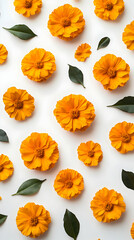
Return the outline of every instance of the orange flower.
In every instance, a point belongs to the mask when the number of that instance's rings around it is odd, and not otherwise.
[[[56,177],[55,181],[54,182],[54,186],[55,190],[59,196],[60,196],[66,199],[70,199],[75,198],[79,195],[81,194],[81,192],[84,188],[84,183],[82,175],[76,171],[71,169],[67,169],[60,171]]]
[[[21,14],[26,17],[29,17],[33,15],[38,14],[41,10],[42,4],[42,0],[16,0],[14,1],[15,11],[20,14]]]
[[[54,167],[54,166],[58,160],[59,156],[58,145],[48,134],[44,133],[33,133],[23,141],[20,148],[21,156],[24,161],[25,166],[29,168],[30,169],[36,169],[41,171],[45,171]]]
[[[94,0],[95,10],[95,14],[100,18],[104,20],[113,20],[117,19],[117,18],[124,10],[124,1],[122,0]]]
[[[130,231],[132,239],[134,239],[134,223],[133,223]]]
[[[80,9],[79,9],[68,4],[66,4],[64,5],[59,7],[52,12],[49,16],[48,27],[52,35],[60,38],[64,40],[71,40],[78,36],[84,29],[85,21],[83,18],[83,14]]]
[[[38,82],[45,81],[49,78],[50,78],[53,73],[56,69],[55,58],[53,54],[41,48],[36,48],[32,50],[23,58],[21,65],[23,66],[21,68],[24,75],[28,77],[30,79]]]
[[[14,118],[19,121],[24,120],[26,119],[24,118],[30,117],[35,108],[34,103],[34,98],[25,90],[18,89],[14,87],[12,87],[7,90],[7,91],[3,96],[3,101],[5,105],[5,110],[11,118]]]
[[[125,122],[119,123],[117,123],[111,130],[109,134],[109,138],[111,141],[111,145],[118,151],[123,154],[128,152],[129,151],[133,151],[134,149],[134,124],[132,123],[128,123],[124,121]]]
[[[0,195],[0,200],[2,200],[2,197]]]
[[[123,42],[125,43],[128,49],[133,50],[134,50],[134,21],[133,21],[125,27],[122,37]]]
[[[70,95],[65,97],[61,100],[57,102],[56,107],[54,111],[54,114],[58,122],[65,130],[69,131],[74,132],[78,130],[84,130],[88,128],[91,124],[93,121],[95,117],[95,111],[94,107],[92,103],[86,100],[86,98],[81,95],[76,95],[72,94]]]
[[[3,44],[0,44],[0,64],[2,64],[6,61],[8,53],[7,49],[6,48]]]
[[[79,160],[80,160],[87,166],[97,166],[100,161],[102,160],[103,155],[100,144],[96,143],[93,142],[93,141],[89,141],[85,143],[81,143],[77,150],[78,152],[78,156]]]
[[[91,202],[91,208],[93,212],[94,217],[100,222],[106,222],[108,223],[117,220],[121,217],[122,213],[125,212],[126,205],[125,204],[122,195],[114,190],[108,190],[107,188],[103,188],[96,193],[95,196]]]
[[[93,71],[94,76],[97,81],[101,82],[106,90],[113,90],[117,88],[117,87],[121,87],[124,86],[129,79],[130,66],[129,68],[129,66],[123,59],[112,54],[108,54],[104,56],[99,60],[99,61],[95,63]]]
[[[0,154],[0,181],[3,181],[7,179],[12,175],[14,170],[12,162],[11,162],[7,156],[2,154],[1,156]]]
[[[48,226],[51,222],[51,220],[50,213],[41,205],[37,205],[34,203],[28,203],[23,207],[19,208],[19,210],[16,219],[16,223],[18,228],[21,233],[27,237],[29,236],[30,237],[35,238],[46,232],[48,230]]]
[[[77,49],[75,53],[75,58],[79,61],[84,62],[91,54],[91,50],[90,52],[91,46],[89,44],[85,43],[86,44],[81,44]]]

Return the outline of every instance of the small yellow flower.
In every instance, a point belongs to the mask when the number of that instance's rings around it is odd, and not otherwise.
[[[54,182],[54,188],[58,195],[62,197],[62,198],[69,199],[75,198],[81,193],[84,188],[84,181],[82,175],[76,171],[71,169],[66,169],[61,171],[60,171],[56,177],[55,181]]]
[[[125,43],[128,49],[133,50],[134,50],[134,21],[133,21],[125,27],[122,37],[123,42]]]
[[[130,231],[132,239],[134,239],[134,223],[133,223]]]
[[[6,61],[8,53],[7,49],[6,48],[3,44],[0,44],[0,64],[2,64]]]
[[[50,214],[42,205],[37,205],[34,203],[28,203],[23,207],[19,208],[19,210],[16,219],[16,223],[18,228],[21,233],[27,237],[30,237],[35,238],[46,232],[48,229],[49,224],[51,223],[51,219]]]
[[[21,14],[26,17],[29,17],[33,15],[38,14],[41,10],[42,4],[42,0],[16,0],[14,1],[15,11],[20,14]]]
[[[90,51],[91,47],[89,44],[85,43],[86,44],[81,44],[77,49],[75,53],[75,58],[79,61],[83,62],[90,56],[92,52]]]
[[[1,156],[0,154],[0,181],[3,181],[7,179],[13,174],[14,168],[13,169],[13,164],[9,159],[7,156],[2,154]]]

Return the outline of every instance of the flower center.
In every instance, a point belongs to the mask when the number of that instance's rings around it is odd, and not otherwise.
[[[23,102],[19,101],[17,101],[14,103],[14,107],[18,109],[22,109],[23,107]]]
[[[94,156],[94,152],[93,151],[89,151],[88,154],[89,157],[93,157]]]
[[[106,8],[109,12],[110,11],[113,9],[113,4],[112,3],[108,3],[106,6]]]
[[[131,136],[127,134],[123,134],[122,136],[122,140],[125,144],[126,143],[130,142],[131,138]]]
[[[73,184],[71,181],[69,181],[65,184],[66,188],[72,188]]]
[[[44,149],[38,149],[37,152],[37,157],[42,158],[44,157]]]
[[[79,118],[80,114],[81,113],[77,110],[72,110],[71,115],[72,119],[75,119]]]
[[[69,18],[63,18],[61,21],[63,27],[67,27],[71,25],[71,22]]]
[[[111,203],[107,203],[105,209],[106,212],[108,212],[112,211],[113,207],[113,204]]]
[[[115,78],[116,76],[116,72],[113,67],[109,67],[111,68],[108,68],[107,73],[110,78]]]
[[[28,0],[30,1],[26,0],[25,3],[25,8],[31,8],[32,6],[32,0]]]
[[[42,62],[38,62],[37,61],[36,66],[38,69],[42,69],[44,67],[44,63]]]
[[[31,226],[36,226],[38,223],[38,218],[36,216],[35,218],[31,218]]]
[[[0,168],[0,172],[4,171],[3,170],[3,166],[1,164]]]

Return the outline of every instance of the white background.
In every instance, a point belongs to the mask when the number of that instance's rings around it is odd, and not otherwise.
[[[16,224],[16,217],[18,209],[23,206],[28,202],[33,202],[44,205],[45,208],[50,211],[52,222],[48,231],[42,236],[38,238],[41,240],[45,239],[52,240],[68,240],[70,239],[66,234],[63,227],[63,218],[66,207],[75,214],[80,222],[81,226],[78,240],[96,240],[99,238],[102,240],[131,240],[130,230],[134,217],[134,192],[126,188],[123,184],[121,178],[121,173],[122,169],[129,170],[134,172],[134,153],[130,153],[123,155],[118,152],[111,146],[109,138],[109,131],[116,123],[124,121],[133,122],[133,114],[129,114],[116,109],[106,107],[107,105],[112,104],[125,96],[134,95],[134,52],[126,49],[125,45],[122,41],[122,33],[126,25],[133,20],[133,15],[134,0],[125,0],[125,11],[115,22],[105,21],[98,18],[94,13],[93,0],[53,0],[43,1],[43,6],[41,12],[38,16],[29,19],[22,16],[15,12],[13,1],[5,0],[0,0],[0,43],[3,43],[7,48],[9,53],[7,62],[0,66],[0,128],[6,131],[10,139],[10,143],[0,143],[0,154],[4,154],[8,155],[14,165],[14,174],[9,180],[0,183],[0,196],[2,196],[2,201],[0,201],[0,213],[8,215],[8,219],[0,228],[0,239],[5,240],[23,240],[27,238],[18,231]],[[64,130],[57,122],[53,114],[53,110],[58,100],[71,93],[84,95],[90,101],[94,104],[96,112],[96,117],[91,127],[84,132],[76,133],[71,133]],[[21,158],[19,150],[21,142],[34,131],[48,133],[58,143],[60,154],[59,161],[51,171],[45,172],[32,171],[25,167]],[[47,27],[48,18],[53,9],[65,3],[69,3],[81,9],[84,15],[86,22],[86,26],[84,32],[73,41],[67,42],[54,37],[50,33]],[[112,92],[105,90],[101,84],[94,79],[92,71],[95,62],[107,53],[111,53],[121,57],[130,65],[131,70],[129,82],[123,87]],[[103,187],[114,189],[122,194],[126,203],[126,210],[121,219],[111,224],[103,223],[99,223],[93,216],[92,210],[90,208],[90,203],[96,192]],[[21,60],[27,53],[36,47],[45,49],[52,52],[55,56],[56,60],[57,70],[50,79],[45,83],[37,83],[30,80],[21,73]],[[36,108],[32,117],[25,121],[19,122],[9,118],[4,109],[2,98],[7,89],[12,86],[27,90],[31,95],[35,97],[35,104]],[[53,182],[59,170],[70,168],[77,170],[83,175],[85,184],[85,189],[79,198],[69,201],[58,196],[53,187]],[[86,167],[77,157],[77,148],[81,142],[85,142],[90,140],[100,143],[104,154],[103,160],[97,168]],[[11,196],[25,180],[35,177],[41,179],[47,178],[47,180],[42,186],[38,194],[26,197],[22,196],[11,197]],[[6,31],[1,27],[11,27],[16,24],[26,24],[39,36],[28,41],[24,41],[17,38]],[[80,85],[72,83],[68,77],[68,67],[67,63],[78,67],[83,71],[86,90]],[[92,53],[89,59],[84,63],[77,62],[74,56],[75,50],[80,44],[85,42],[90,44],[92,49]],[[110,37],[111,41],[108,47],[98,51],[96,50],[99,40],[106,36]]]

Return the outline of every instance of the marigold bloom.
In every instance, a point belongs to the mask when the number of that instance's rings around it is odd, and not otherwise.
[[[134,223],[133,223],[130,231],[132,239],[134,239]]]
[[[34,238],[35,238],[46,232],[48,229],[49,224],[51,223],[51,219],[50,214],[42,205],[37,205],[34,203],[28,203],[23,207],[19,208],[18,213],[16,219],[16,223],[19,230],[24,235],[28,237],[28,236]]]
[[[14,1],[15,11],[20,14],[21,14],[26,17],[29,17],[33,15],[38,14],[41,10],[42,4],[42,0],[16,0]]]
[[[3,101],[5,105],[5,110],[11,118],[14,118],[19,121],[25,120],[25,118],[30,117],[35,108],[34,103],[34,98],[25,90],[17,89],[16,87],[12,87],[7,90],[7,91],[3,96]]]
[[[71,40],[78,36],[84,29],[85,21],[83,17],[83,14],[80,9],[79,9],[68,4],[66,4],[64,5],[59,7],[52,12],[49,16],[48,27],[52,35],[64,40]]]
[[[104,20],[113,20],[117,19],[118,16],[123,13],[124,9],[124,1],[122,0],[94,0],[95,10],[96,11],[94,11],[96,15],[100,18]]]
[[[100,222],[106,222],[108,223],[119,219],[124,211],[125,211],[126,206],[123,199],[122,195],[114,190],[108,190],[107,188],[103,188],[96,193],[95,196],[91,202],[91,208],[93,212],[94,217]]]
[[[134,149],[134,124],[132,123],[128,123],[124,121],[125,122],[119,123],[117,123],[111,130],[109,134],[109,138],[111,141],[111,145],[118,151],[123,154],[128,152],[129,151],[133,151]]]
[[[88,128],[91,124],[93,121],[95,117],[95,110],[93,105],[91,102],[87,101],[85,97],[81,95],[76,95],[72,94],[70,95],[65,97],[61,100],[57,102],[56,107],[54,111],[54,114],[58,122],[65,130],[69,131],[74,132],[78,130],[84,130]]]
[[[117,88],[118,87],[120,87],[124,86],[129,79],[130,66],[129,68],[129,66],[123,59],[112,54],[108,54],[104,56],[99,60],[99,61],[95,63],[94,67],[93,72],[95,79],[103,84],[103,87],[107,90],[113,90]]]
[[[2,64],[6,61],[8,53],[7,49],[6,48],[3,44],[0,44],[0,64]]]
[[[7,156],[2,154],[1,156],[0,154],[0,181],[3,181],[7,179],[13,174],[14,168],[13,169],[13,164],[9,159]]]
[[[0,195],[0,200],[2,200],[2,197]]]
[[[133,50],[134,50],[134,21],[133,21],[125,27],[122,37],[123,42],[125,43],[128,49]]]
[[[36,169],[41,171],[45,171],[54,167],[54,166],[58,160],[59,156],[58,144],[53,140],[52,139],[48,134],[44,133],[35,133],[37,132],[33,133],[25,139],[22,143],[20,148],[21,156],[24,161],[25,166],[29,168],[30,169]]]
[[[78,156],[79,160],[80,160],[87,166],[97,166],[98,164],[102,159],[103,155],[100,144],[96,143],[93,142],[93,141],[89,141],[85,143],[81,143],[78,148],[77,150],[78,154]]]
[[[32,50],[23,58],[21,65],[23,67],[21,67],[23,74],[33,81],[42,82],[40,81],[45,81],[49,78],[50,78],[53,73],[56,69],[55,58],[53,54],[41,48],[36,48]]]
[[[62,198],[69,199],[75,198],[79,195],[80,195],[82,191],[84,188],[84,181],[82,175],[76,171],[71,169],[64,169],[66,170],[61,170],[56,177],[55,181],[54,182],[54,188],[58,195],[62,197]]]
[[[91,46],[89,44],[85,43],[86,44],[81,44],[77,49],[75,53],[75,58],[79,61],[84,62],[91,54],[91,50],[90,52]]]

